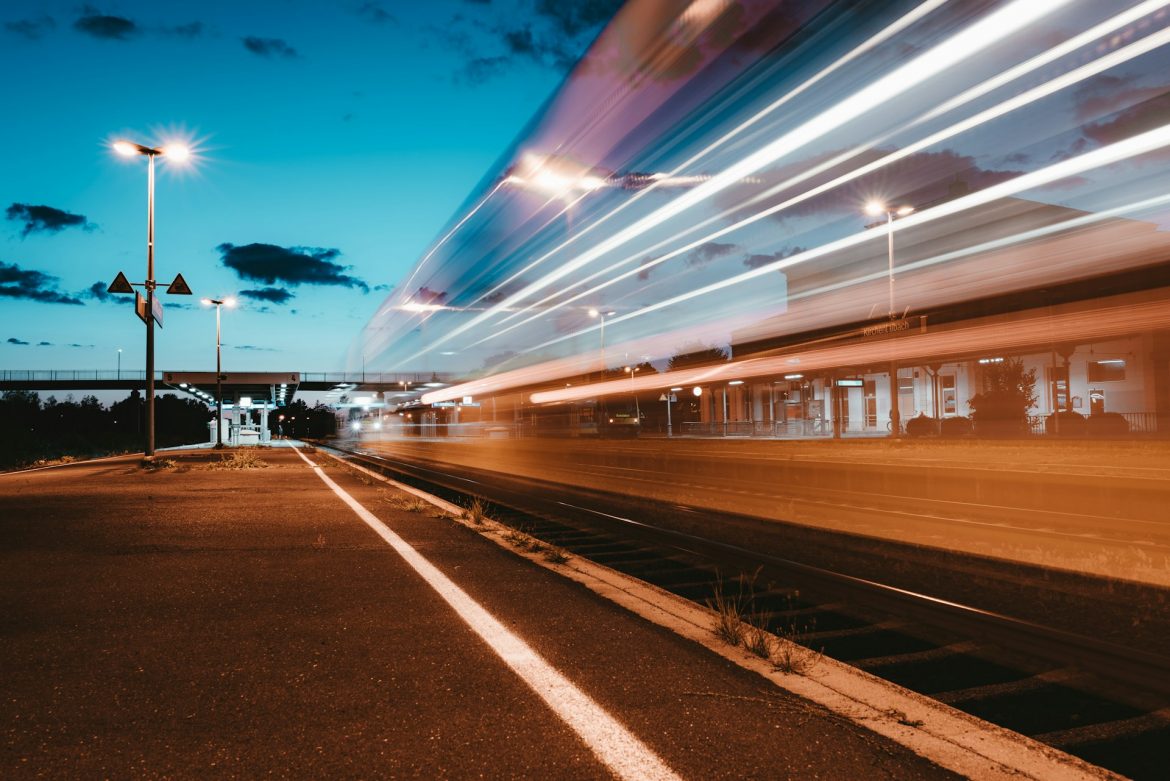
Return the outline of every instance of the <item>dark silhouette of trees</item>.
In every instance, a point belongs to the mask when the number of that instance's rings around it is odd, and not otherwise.
[[[729,354],[724,348],[696,343],[685,344],[676,354],[669,359],[668,371],[708,365],[729,361]]]
[[[982,390],[969,400],[976,432],[980,436],[1021,436],[1027,433],[1027,411],[1036,403],[1037,397],[1035,393],[1036,373],[1034,369],[1024,370],[1022,359],[1012,358],[999,363],[985,364],[982,373]]]

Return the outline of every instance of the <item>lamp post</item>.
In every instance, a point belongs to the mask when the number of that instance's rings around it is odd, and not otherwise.
[[[221,299],[202,298],[201,303],[205,306],[215,305],[216,311],[216,430],[217,438],[216,449],[223,449],[222,434],[222,382],[223,376],[221,366],[221,310],[222,306],[234,307],[235,299],[229,297]]]
[[[120,381],[120,375],[121,357],[123,352],[122,348],[117,348],[117,372],[116,379]]]
[[[896,218],[907,216],[914,211],[914,206],[906,205],[894,208],[878,201],[870,201],[865,208],[865,212],[872,216],[886,215],[888,282],[888,317],[891,322],[897,319],[895,307],[894,240],[894,232],[893,223]],[[890,395],[891,401],[890,424],[890,436],[895,438],[900,436],[901,431],[899,401],[901,396],[898,381],[898,368],[896,360],[891,360],[889,372],[890,376]]]
[[[605,360],[605,318],[614,315],[615,311],[602,312],[595,308],[591,308],[588,313],[591,318],[600,318],[600,347],[601,369],[602,379],[604,379],[606,369]]]
[[[154,395],[154,324],[153,306],[156,284],[154,273],[154,184],[155,158],[160,155],[167,156],[179,162],[188,158],[190,152],[185,146],[173,145],[166,148],[154,148],[127,141],[116,141],[113,146],[115,151],[124,156],[143,155],[148,158],[148,195],[147,272],[144,284],[146,291],[146,438],[144,453],[145,459],[153,459],[155,440]]]

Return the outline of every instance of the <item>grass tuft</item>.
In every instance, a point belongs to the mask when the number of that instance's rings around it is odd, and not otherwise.
[[[240,470],[247,469],[265,468],[269,466],[266,462],[257,457],[255,453],[250,449],[245,448],[234,451],[230,456],[222,455],[220,461],[209,464],[210,469],[236,469]]]
[[[464,509],[462,514],[462,518],[477,526],[482,526],[486,521],[491,520],[487,514],[487,502],[479,497],[472,497]]]
[[[556,546],[549,546],[544,555],[544,559],[550,563],[559,564],[565,564],[570,558],[569,553],[563,548]]]

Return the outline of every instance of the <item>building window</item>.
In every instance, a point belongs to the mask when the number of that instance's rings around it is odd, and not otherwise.
[[[1092,361],[1088,362],[1088,382],[1125,381],[1126,360],[1122,359],[1111,359],[1113,360]]]

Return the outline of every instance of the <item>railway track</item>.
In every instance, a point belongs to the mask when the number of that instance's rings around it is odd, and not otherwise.
[[[1170,658],[1045,622],[991,610],[953,596],[953,589],[909,589],[882,575],[890,570],[893,545],[842,539],[848,554],[827,559],[853,563],[847,568],[824,567],[826,540],[795,546],[772,535],[760,535],[755,544],[742,531],[760,523],[753,519],[646,501],[441,464],[405,461],[330,445],[344,457],[460,505],[476,496],[488,502],[491,517],[545,542],[706,605],[718,592],[769,631],[988,721],[1022,734],[1133,779],[1163,779],[1170,759]],[[1058,587],[1057,601],[1068,611],[1070,600],[1083,599],[1084,626],[1089,626],[1094,611],[1110,609],[1086,596],[1084,589]],[[945,562],[925,582],[942,582],[954,560]],[[1041,585],[1018,576],[1005,579],[1006,588]],[[664,514],[688,519],[681,529],[661,523]],[[921,551],[907,551],[911,566],[922,566]],[[739,529],[733,542],[711,529]],[[970,578],[970,571],[958,567],[954,579]],[[872,561],[857,575],[868,548]]]

